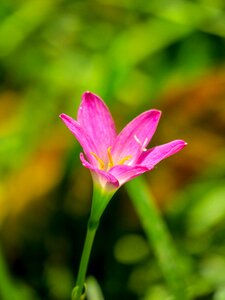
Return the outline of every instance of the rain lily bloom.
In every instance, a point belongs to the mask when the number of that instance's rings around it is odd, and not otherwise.
[[[98,184],[104,190],[115,190],[128,181],[137,176],[147,171],[151,170],[162,160],[174,154],[182,149],[187,144],[182,140],[175,140],[165,144],[148,149],[146,148],[155,132],[160,118],[161,112],[157,110],[153,109],[144,112],[135,118],[117,135],[114,122],[110,112],[105,103],[96,95],[90,92],[85,92],[82,97],[82,101],[78,111],[77,121],[73,119],[65,114],[61,114],[60,117],[79,142],[85,152],[80,154],[80,158],[83,165],[91,171],[94,182]]]
[[[109,110],[103,101],[96,95],[86,91],[83,95],[81,104],[78,111],[77,121],[62,113],[60,117],[82,146],[84,153],[80,153],[80,158],[83,165],[90,170],[93,177],[94,183],[92,207],[83,251],[81,258],[76,285],[73,290],[72,295],[72,300],[80,300],[84,289],[84,283],[91,250],[95,234],[102,214],[115,191],[122,185],[133,178],[151,169],[163,159],[172,155],[181,150],[187,144],[181,140],[175,140],[166,144],[154,147],[150,149],[146,148],[155,132],[161,115],[160,111],[154,109],[144,112],[131,121],[117,136],[116,132],[114,122]],[[84,292],[82,299],[86,296]]]

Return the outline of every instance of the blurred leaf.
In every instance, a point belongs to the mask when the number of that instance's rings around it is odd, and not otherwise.
[[[224,300],[225,298],[225,286],[221,286],[216,292],[214,295],[213,300]]]
[[[153,286],[149,288],[143,300],[171,300],[173,299],[169,294],[167,290],[166,290],[164,286],[159,286],[159,285],[157,286]]]
[[[65,266],[49,265],[46,269],[46,280],[49,290],[51,296],[55,299],[60,300],[67,299],[70,294],[73,287],[73,277],[71,273]]]
[[[104,298],[100,287],[97,281],[93,276],[87,278],[87,299],[90,300],[104,300]]]
[[[52,0],[47,0],[43,1],[37,0],[31,1],[25,1],[21,7],[15,13],[11,15],[5,20],[0,25],[0,56],[4,56],[15,50],[24,39],[45,20],[46,16],[51,12],[54,5]]]
[[[160,270],[157,263],[151,258],[148,262],[145,261],[141,264],[139,264],[132,269],[129,279],[128,284],[130,290],[137,295],[142,295],[146,294],[147,291],[149,291],[149,286],[151,286],[155,284],[156,283],[161,281],[162,277]]]
[[[122,237],[117,241],[114,249],[114,253],[115,257],[120,263],[127,264],[134,264],[141,261],[147,257],[149,253],[149,247],[144,238],[138,235],[134,235],[129,234],[131,235],[126,235]]]
[[[177,253],[174,245],[165,224],[162,219],[154,203],[154,199],[150,193],[147,186],[142,178],[139,177],[134,180],[126,184],[127,189],[130,197],[136,210],[150,243],[154,250],[155,254],[157,257],[162,271],[164,275],[172,294],[176,300],[185,299],[189,299],[187,292],[184,271],[181,266],[181,262],[180,258]]]
[[[202,277],[199,273],[195,273],[190,276],[189,286],[190,296],[191,294],[191,299],[197,299],[202,297],[206,297],[212,293],[214,289],[213,285],[205,278]]]
[[[224,273],[225,267],[225,257],[214,254],[210,254],[206,257],[204,258],[200,265],[200,272],[203,277],[204,278],[205,278],[213,285],[217,287],[219,286],[225,285],[225,271]]]
[[[209,230],[220,222],[225,218],[225,186],[221,186],[215,188],[204,194],[202,198],[198,199],[198,200],[193,206],[190,210],[188,216],[188,227],[191,234],[201,234]]]
[[[149,55],[150,55],[158,51],[171,44],[171,43],[184,37],[193,30],[187,26],[179,26],[179,27],[175,24],[163,20],[155,19],[150,19],[150,21],[133,26],[119,36],[115,41],[110,50],[110,56],[113,60],[117,67],[123,68],[124,66],[129,67],[138,63]],[[148,37],[151,32],[151,38]],[[130,55],[126,55],[127,52]]]

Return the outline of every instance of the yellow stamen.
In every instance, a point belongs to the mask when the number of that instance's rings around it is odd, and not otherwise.
[[[111,152],[111,148],[110,146],[107,150],[108,160],[107,170],[108,170],[114,166],[114,163],[113,158]],[[105,170],[106,168],[104,161],[100,158],[99,158],[97,154],[93,152],[90,152],[91,155],[94,156],[94,157],[99,164],[99,169],[101,170]],[[130,155],[127,156],[121,159],[118,163],[118,165],[123,165],[126,161],[131,159],[133,157]]]
[[[107,150],[108,158],[108,162],[109,160],[108,164],[108,168],[112,168],[114,165],[114,164],[111,152],[111,148],[110,146]]]
[[[94,156],[94,158],[98,161],[99,165],[99,169],[102,170],[106,169],[105,168],[105,164],[102,159],[101,159],[97,156],[98,155],[93,152],[90,152],[90,154]]]
[[[118,162],[119,165],[123,165],[124,163],[125,162],[133,157],[130,155],[129,155],[125,157]]]

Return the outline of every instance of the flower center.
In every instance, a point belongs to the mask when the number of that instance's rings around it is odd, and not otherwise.
[[[110,146],[107,150],[108,161],[106,165],[105,163],[96,153],[92,152],[89,153],[95,158],[99,165],[99,169],[102,170],[108,170],[112,168],[113,166],[118,165],[123,165],[126,161],[131,159],[133,157],[130,155],[128,155],[123,158],[117,163],[115,164],[113,160],[113,158],[111,152],[111,148]],[[106,166],[107,165],[107,168]]]

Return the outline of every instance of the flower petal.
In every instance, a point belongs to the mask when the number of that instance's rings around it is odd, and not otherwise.
[[[114,142],[116,136],[116,132],[114,123],[113,119],[109,110],[103,101],[96,95],[89,92],[85,92],[82,97],[82,101],[78,111],[78,121],[87,134],[89,135],[93,142],[96,146],[97,150],[96,154],[102,159],[105,160],[107,159],[107,150]]]
[[[174,141],[152,148],[142,153],[137,162],[139,165],[146,166],[146,167],[151,169],[162,160],[178,152],[182,149],[188,144],[182,140],[174,140]]]
[[[119,182],[119,184],[120,186],[125,183],[139,175],[149,170],[147,167],[143,166],[135,166],[133,167],[125,165],[119,165],[114,167],[108,172],[111,174],[115,177],[116,177]]]
[[[93,176],[93,179],[99,183],[102,188],[107,189],[116,189],[119,187],[119,183],[117,179],[111,174],[108,172],[101,170],[100,170],[89,163],[84,157],[83,153],[81,153],[80,156],[81,161],[83,165],[84,166],[90,170]]]
[[[115,161],[118,162],[125,157],[132,156],[131,160],[129,160],[129,165],[134,165],[143,150],[148,144],[154,134],[158,124],[160,118],[161,112],[157,110],[150,110],[141,114],[131,121],[121,132],[117,137],[111,151]]]
[[[68,128],[73,134],[76,138],[82,147],[89,161],[95,165],[97,165],[97,163],[93,156],[89,153],[91,152],[95,152],[96,150],[95,146],[92,141],[89,137],[84,131],[83,129],[77,121],[65,114],[61,114],[60,117],[65,124]]]

